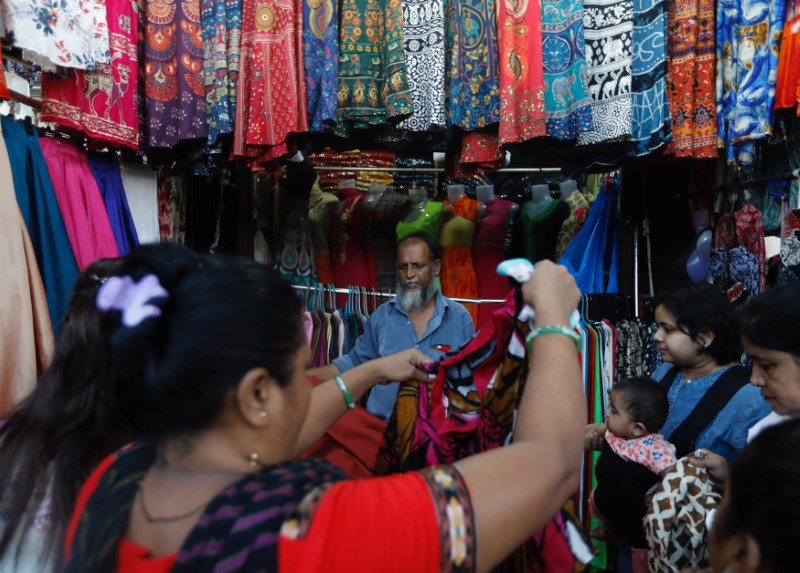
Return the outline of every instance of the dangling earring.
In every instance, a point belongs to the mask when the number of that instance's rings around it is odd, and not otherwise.
[[[266,421],[268,414],[265,410],[263,410],[259,413],[259,417]]]
[[[259,457],[258,453],[254,450],[248,457],[250,465],[252,468],[258,467],[259,463]]]

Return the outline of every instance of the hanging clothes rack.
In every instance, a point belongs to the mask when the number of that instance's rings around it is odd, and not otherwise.
[[[447,297],[451,300],[461,303],[482,304],[480,303],[493,304],[501,304],[505,302],[503,299],[475,299],[467,298]],[[358,288],[367,288],[368,295],[388,299],[392,298],[396,295],[393,293],[388,293],[374,290],[367,287],[355,287]],[[333,291],[334,293],[347,295],[352,294],[352,291],[345,288],[335,288],[331,289],[325,286],[327,292]],[[310,285],[294,285],[293,283],[292,287],[298,290],[310,292],[314,287]]]
[[[314,165],[314,169],[318,171],[329,171],[358,172],[362,171],[375,172],[423,173],[443,173],[447,170],[443,168],[429,167],[358,167]],[[485,171],[487,173],[557,173],[562,171],[562,169],[553,167],[539,168],[527,167],[525,168],[501,168]]]
[[[745,186],[767,182],[779,179],[783,180],[800,179],[800,168],[794,170],[774,175],[761,177],[749,180],[742,181],[738,184]]]

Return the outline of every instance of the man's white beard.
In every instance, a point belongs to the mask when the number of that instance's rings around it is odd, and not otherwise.
[[[405,282],[405,286],[399,280],[396,285],[396,292],[399,302],[406,312],[417,310],[422,310],[435,295],[437,290],[436,286],[433,280],[425,287],[417,289],[407,290],[406,286],[413,284],[423,284],[419,281],[414,280]]]

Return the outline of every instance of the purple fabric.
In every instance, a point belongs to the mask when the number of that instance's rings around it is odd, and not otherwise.
[[[89,155],[89,164],[98,186],[108,214],[112,230],[121,256],[126,255],[130,250],[139,245],[139,241],[122,183],[118,159]]]

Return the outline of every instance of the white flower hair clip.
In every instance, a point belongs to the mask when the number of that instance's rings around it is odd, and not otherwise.
[[[99,288],[96,301],[97,306],[101,311],[118,310],[122,311],[122,323],[128,327],[135,327],[147,318],[161,316],[161,308],[149,303],[155,299],[168,298],[168,293],[161,285],[157,277],[149,273],[136,282],[130,276],[118,277],[111,277]]]

